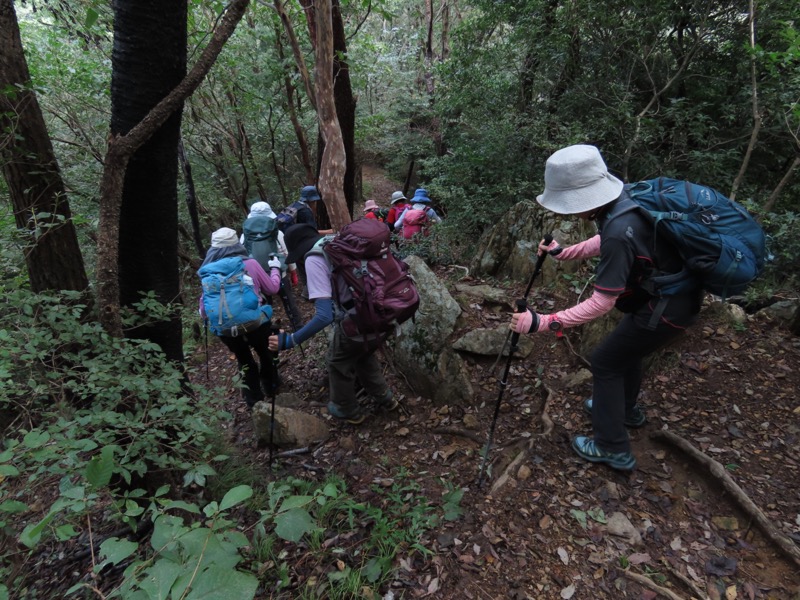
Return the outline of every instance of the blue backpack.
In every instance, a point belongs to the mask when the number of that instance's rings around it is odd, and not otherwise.
[[[752,281],[762,273],[767,258],[766,237],[762,229],[745,208],[711,188],[688,182],[665,178],[660,178],[628,184],[624,188],[628,197],[620,202],[614,216],[630,210],[642,209],[654,224],[656,235],[664,235],[677,250],[686,266],[679,274],[655,276],[649,281],[650,291],[658,296],[669,296],[701,287],[707,291],[723,298],[742,293]]]
[[[277,225],[280,230],[284,232],[292,225],[296,223],[297,214],[303,205],[303,204],[297,201],[284,208],[277,216],[276,219]]]
[[[219,336],[235,337],[254,331],[271,318],[272,314],[271,306],[267,305],[260,306],[258,297],[255,291],[252,279],[246,274],[243,258],[238,256],[221,259],[203,266],[199,269],[198,274],[201,279],[203,290],[203,306],[212,332]]]

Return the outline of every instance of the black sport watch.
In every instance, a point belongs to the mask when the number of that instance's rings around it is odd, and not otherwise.
[[[550,322],[549,327],[550,330],[555,332],[559,332],[561,331],[563,327],[561,322],[555,320]]]

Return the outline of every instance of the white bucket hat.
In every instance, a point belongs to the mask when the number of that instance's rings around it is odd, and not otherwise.
[[[266,202],[260,201],[254,203],[251,207],[249,216],[251,217],[261,215],[263,215],[273,219],[277,218],[276,213],[272,210],[270,205]]]
[[[212,233],[211,240],[211,244],[212,248],[220,248],[232,246],[240,242],[236,232],[232,229],[223,227]]]
[[[545,191],[536,199],[539,204],[551,211],[560,214],[578,214],[598,208],[618,198],[623,188],[623,182],[610,174],[598,149],[590,145],[573,145],[557,151],[547,159],[545,171]]]

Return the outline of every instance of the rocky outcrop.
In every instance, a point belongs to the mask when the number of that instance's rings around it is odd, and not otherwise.
[[[414,319],[403,324],[399,335],[393,342],[391,352],[397,370],[402,373],[415,392],[431,399],[437,404],[460,403],[471,399],[474,393],[461,357],[449,347],[449,340],[461,315],[461,308],[451,295],[447,288],[421,259],[415,256],[405,258],[420,295],[420,307]]]

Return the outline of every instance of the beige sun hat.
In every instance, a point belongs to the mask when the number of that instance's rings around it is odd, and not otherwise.
[[[211,244],[212,248],[221,248],[235,245],[240,242],[235,230],[224,227],[213,232],[211,238]]]
[[[536,199],[539,204],[551,211],[560,214],[578,214],[598,208],[618,198],[623,190],[623,182],[609,173],[598,148],[590,145],[574,145],[558,150],[547,159],[545,171],[545,191]]]

